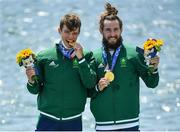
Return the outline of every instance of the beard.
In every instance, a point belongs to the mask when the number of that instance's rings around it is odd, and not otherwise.
[[[112,49],[116,50],[121,44],[122,46],[122,42],[123,40],[121,35],[116,41],[117,42],[110,42],[105,38],[103,36],[103,41],[102,39],[103,45],[105,48],[105,49],[109,50],[107,49]]]

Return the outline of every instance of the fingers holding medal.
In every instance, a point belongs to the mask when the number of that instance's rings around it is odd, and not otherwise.
[[[105,89],[103,88],[106,88],[110,83],[111,82],[114,80],[114,76],[113,71],[112,73],[109,69],[107,72],[106,70],[105,76],[102,78],[100,80],[98,84],[100,92],[101,91]]]
[[[101,92],[102,91],[109,85],[109,81],[104,77],[100,79],[98,84],[98,88]]]

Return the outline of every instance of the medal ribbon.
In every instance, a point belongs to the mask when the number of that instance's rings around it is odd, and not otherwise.
[[[61,53],[66,57],[70,59],[73,59],[75,55],[74,49],[73,48],[69,49],[67,49],[62,45],[64,44],[59,43],[59,47],[58,47]]]
[[[120,53],[121,47],[120,45],[116,50],[113,56],[111,68],[108,69],[111,71],[113,71],[114,68],[118,57]],[[103,46],[102,55],[104,63],[109,65],[108,63],[107,56],[107,52],[106,54],[105,50]]]

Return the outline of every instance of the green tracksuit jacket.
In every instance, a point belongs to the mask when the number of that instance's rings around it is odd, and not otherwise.
[[[149,71],[145,65],[144,61],[144,57],[142,55],[138,55],[134,48],[127,46],[122,45],[120,53],[116,64],[113,72],[115,76],[115,78],[113,82],[112,82],[102,91],[97,92],[97,90],[95,90],[91,91],[91,100],[90,107],[93,114],[95,118],[96,122],[108,122],[110,121],[115,123],[119,122],[122,123],[126,123],[132,119],[138,119],[139,111],[139,99],[140,77],[144,81],[147,87],[151,88],[155,88],[158,84],[159,78],[159,74],[157,73],[153,74],[148,72]],[[105,67],[103,63],[102,54],[102,50],[100,49],[94,52],[94,58],[95,56],[97,62],[96,66],[96,70],[98,78],[98,80],[103,77],[104,77],[105,72],[104,71]],[[108,61],[111,62],[110,58],[110,53],[107,53],[108,57]]]
[[[37,103],[38,101],[38,109],[41,111],[54,116],[58,118],[64,118],[72,116],[79,114],[84,111],[84,109],[86,101],[87,93],[87,89],[88,89],[92,88],[95,84],[96,80],[96,74],[93,69],[93,65],[94,61],[92,57],[92,52],[85,55],[85,61],[79,64],[77,58],[71,60],[63,56],[61,52],[58,49],[57,44],[56,46],[47,50],[40,52],[37,56],[37,61],[36,65],[38,69],[39,73],[39,81],[33,85],[31,86],[28,82],[27,87],[30,93],[34,94],[38,94]]]

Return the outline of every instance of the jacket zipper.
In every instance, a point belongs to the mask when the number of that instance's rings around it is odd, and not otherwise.
[[[112,99],[113,103],[112,101],[113,107],[113,119],[115,125],[116,122],[116,116],[115,103],[115,92],[113,88],[111,86],[112,92]]]
[[[64,113],[64,89],[63,86],[60,94],[61,96],[62,101],[61,99],[61,107],[62,105],[60,112],[61,117],[60,117],[62,120]],[[64,56],[62,56],[62,58],[63,64],[65,64],[65,60],[66,61]],[[61,65],[62,70],[64,70],[64,66],[65,65]],[[63,84],[63,81],[62,82]]]

